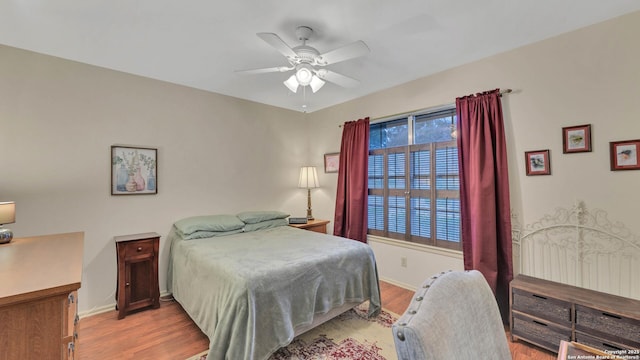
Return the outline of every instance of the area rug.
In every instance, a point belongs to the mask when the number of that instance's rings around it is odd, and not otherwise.
[[[371,319],[367,318],[368,305],[361,305],[297,337],[286,347],[280,349],[271,356],[269,360],[348,360],[353,359],[384,360],[397,359],[391,326],[397,319],[398,315],[382,310],[379,316]],[[206,360],[207,351],[188,358],[187,360]]]

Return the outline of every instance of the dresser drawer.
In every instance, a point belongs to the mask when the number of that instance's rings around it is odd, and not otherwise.
[[[614,314],[580,305],[576,305],[576,330],[586,332],[590,334],[594,334],[599,337],[624,344],[636,348],[640,348],[640,321],[628,318]]]
[[[154,253],[154,239],[150,239],[148,240],[141,240],[121,243],[119,246],[124,246],[124,251],[126,259],[127,258],[135,257],[139,255],[146,255]]]
[[[539,346],[552,351],[557,352],[561,340],[571,341],[571,337],[572,329],[563,327],[549,322],[531,318],[525,315],[513,313],[512,323],[512,327],[511,331],[513,336],[520,337]]]
[[[513,288],[512,309],[516,311],[520,311],[547,320],[563,325],[570,326],[572,320],[571,317],[571,303],[541,295]]]

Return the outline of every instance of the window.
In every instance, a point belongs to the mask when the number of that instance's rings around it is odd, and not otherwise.
[[[456,122],[455,107],[444,110],[416,114],[375,123],[370,125],[370,135],[368,181],[368,233],[374,235],[452,249],[461,250],[458,157],[457,141],[451,134]]]

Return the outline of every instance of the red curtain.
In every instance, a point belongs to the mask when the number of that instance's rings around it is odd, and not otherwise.
[[[484,93],[457,98],[456,102],[460,176],[460,193],[464,266],[466,270],[477,269],[483,274],[494,292],[504,321],[508,321],[509,295],[509,284],[513,277],[512,260],[512,244],[509,187],[506,147],[500,92],[496,89]]]
[[[343,127],[343,132],[340,152],[337,191],[334,224],[334,235],[341,236],[366,243],[367,229],[368,170],[369,134],[369,117],[355,121],[346,122]]]

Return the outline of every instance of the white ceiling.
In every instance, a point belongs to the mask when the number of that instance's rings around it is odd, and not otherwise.
[[[435,73],[456,66],[640,9],[640,0],[383,0],[179,0],[0,0],[0,44],[24,49],[200,89],[299,111],[314,111]],[[255,75],[237,75],[234,70],[288,65],[286,58],[255,35],[259,32],[274,32],[292,47],[299,44],[295,36],[295,28],[300,25],[313,27],[316,37],[307,42],[322,53],[361,39],[372,50],[367,56],[331,65],[329,69],[360,80],[360,87],[347,89],[328,83],[316,93],[291,93],[282,83],[290,73],[274,73]]]

